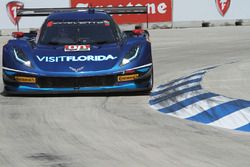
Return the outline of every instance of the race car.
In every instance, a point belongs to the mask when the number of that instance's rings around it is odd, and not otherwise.
[[[39,32],[29,32],[31,33],[15,32],[11,35],[15,38],[10,40],[3,48],[3,72],[4,94],[37,94],[72,93],[89,93],[112,92],[150,92],[153,85],[153,69],[151,49],[151,45],[148,31],[143,30],[139,27],[132,31],[126,31],[122,32],[118,26],[112,18],[111,14],[142,14],[147,12],[147,7],[128,7],[124,8],[80,8],[68,9],[64,8],[46,9],[21,9],[17,11],[18,16],[48,16],[44,22]]]

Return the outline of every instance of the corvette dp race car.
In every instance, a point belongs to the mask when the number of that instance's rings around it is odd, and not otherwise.
[[[69,9],[65,8],[27,9],[21,9],[17,11],[17,16],[48,16],[38,33],[34,32],[27,33],[19,32],[15,32],[11,35],[15,38],[10,40],[3,48],[3,70],[4,92],[8,94],[30,94],[63,93],[119,92],[136,91],[148,92],[152,89],[153,83],[153,68],[151,52],[151,45],[148,32],[139,28],[132,31],[126,31],[122,32],[111,16],[111,14],[138,14],[147,13],[147,7],[128,7],[126,8],[79,8]]]

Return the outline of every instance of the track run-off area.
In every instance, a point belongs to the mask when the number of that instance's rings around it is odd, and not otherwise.
[[[207,93],[206,99],[211,98],[218,101],[222,99],[226,102],[237,101],[246,101],[246,109],[250,98],[250,88],[249,84],[250,78],[250,27],[226,27],[150,30],[153,51],[154,75],[154,90],[151,95],[131,96],[126,95],[108,96],[57,96],[35,97],[10,97],[0,96],[0,167],[101,167],[105,166],[132,167],[150,167],[154,166],[163,167],[182,167],[246,167],[250,166],[249,156],[250,152],[250,133],[242,131],[225,129],[229,127],[217,126],[208,126],[199,121],[188,119],[181,119],[172,114],[168,114],[158,111],[152,107],[152,96],[159,96],[156,92],[165,89],[163,99],[168,101],[164,103],[165,108],[177,103],[184,106],[173,108],[175,112],[180,112],[201,113],[197,105],[198,99],[192,103],[179,103],[180,99],[185,100],[194,97],[189,95],[180,97],[167,87],[170,86],[180,94],[188,93],[179,91],[187,89],[186,84],[192,87],[201,86],[203,92],[195,96]],[[0,37],[1,48],[7,41],[11,37]],[[242,127],[236,120],[231,129]],[[221,113],[230,112],[220,107]],[[215,119],[205,124],[216,123]],[[1,80],[0,89],[3,90],[3,84]],[[219,106],[212,101],[213,107]],[[200,77],[190,75],[201,74]],[[240,107],[231,112],[240,110]],[[249,114],[248,109],[244,114]],[[185,83],[181,79],[187,79]],[[198,86],[194,84],[198,81]]]

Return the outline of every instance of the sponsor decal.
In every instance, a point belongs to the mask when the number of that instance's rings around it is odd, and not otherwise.
[[[25,83],[36,83],[36,78],[34,77],[27,77],[19,76],[15,76],[15,80],[18,82]]]
[[[138,78],[139,76],[139,74],[132,74],[130,75],[126,75],[118,76],[118,82],[121,82],[134,80]]]
[[[220,14],[224,17],[230,7],[231,1],[232,0],[214,0],[216,1],[216,5],[218,10]]]
[[[113,57],[112,55],[103,56],[105,55],[95,55],[97,56],[90,55],[84,56],[86,55],[78,56],[38,56],[37,54],[36,58],[37,56],[38,61],[43,62],[51,63],[64,62],[83,62],[87,61],[100,62],[104,61],[113,60],[117,59],[117,57]]]
[[[53,25],[70,25],[74,24],[78,25],[79,24],[83,25],[94,24],[99,24],[97,25],[105,24],[103,25],[107,24],[107,21],[110,25],[109,21],[103,20],[105,21],[65,21],[61,22],[57,21],[58,22],[53,22]]]
[[[85,51],[90,51],[90,45],[65,45],[64,50],[66,52],[70,52]]]
[[[121,1],[113,0],[106,1],[92,0],[87,0],[89,1],[83,0],[71,0],[71,7],[88,7],[92,6],[93,7],[122,7],[143,6],[147,6],[148,8],[148,13],[149,13],[148,17],[145,15],[116,15],[113,16],[117,23],[119,24],[138,23],[147,22],[147,18],[149,22],[171,22],[172,20],[172,0],[146,0],[148,1],[142,0],[119,0]]]
[[[106,26],[110,26],[110,22],[106,20],[104,22],[105,27]]]
[[[75,72],[79,72],[83,70],[84,69],[83,65],[82,67],[78,68],[69,67],[69,69]]]
[[[24,8],[24,3],[17,1],[12,1],[6,4],[6,6],[7,12],[10,19],[13,24],[16,25],[18,24],[21,18],[22,17],[18,17],[17,14],[17,9],[21,9]]]

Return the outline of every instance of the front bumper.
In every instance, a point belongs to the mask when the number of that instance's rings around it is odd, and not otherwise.
[[[77,93],[101,93],[124,92],[128,92],[147,91],[151,90],[153,85],[152,80],[152,66],[125,71],[110,75],[92,76],[67,77],[45,76],[19,72],[13,71],[9,69],[3,69],[4,91],[8,94],[54,94]]]

